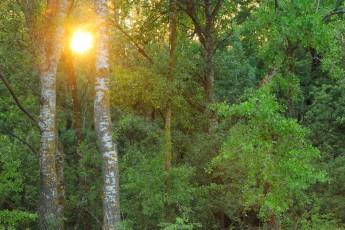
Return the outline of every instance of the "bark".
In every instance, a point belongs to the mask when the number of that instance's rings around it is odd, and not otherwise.
[[[108,17],[107,0],[95,0],[95,6],[98,18],[97,21],[98,24],[97,31],[98,38],[96,44],[96,71],[95,90],[94,113],[95,127],[100,150],[102,157],[103,185],[103,230],[111,230],[116,229],[116,223],[120,221],[119,190],[118,159],[117,149],[112,137],[112,123],[110,113],[109,80],[110,82],[109,69],[109,42],[108,27],[107,23]]]
[[[231,221],[227,215],[225,215],[224,208],[222,208],[222,209],[214,213],[214,216],[218,223],[219,223],[219,228],[217,229],[221,230],[225,230],[230,229],[230,225],[232,228],[231,223]]]
[[[170,175],[171,170],[172,150],[172,146],[171,125],[171,117],[172,113],[171,102],[168,102],[168,104],[165,113],[165,142],[166,146],[165,172]],[[165,206],[165,218],[167,222],[171,222],[171,207],[169,204],[169,202],[171,194],[171,182],[168,175],[165,182],[166,191],[166,195],[164,200]]]
[[[312,59],[311,64],[311,72],[313,73],[320,68],[320,67],[322,63],[322,58],[323,58],[321,54],[319,54],[315,48],[310,47],[309,49],[311,56]]]
[[[174,74],[175,59],[175,55],[177,35],[177,29],[176,8],[177,8],[176,4],[176,0],[170,0],[170,15],[169,20],[170,18],[170,47],[169,68],[168,72],[167,81],[168,92],[167,97],[168,97],[166,110],[165,113],[165,127],[166,149],[166,163],[165,170],[168,175],[171,171],[172,151],[172,138],[171,129],[172,107],[172,90]],[[166,221],[170,223],[171,217],[171,209],[170,205],[166,202],[165,206],[166,214]],[[168,177],[166,182],[167,196],[168,201],[170,196],[171,183]]]
[[[272,214],[270,217],[268,224],[268,229],[271,230],[280,230],[282,229],[281,226],[279,219],[276,215]]]
[[[58,212],[56,204],[58,203],[57,184],[57,176],[55,164],[56,138],[56,126],[55,122],[56,114],[56,102],[55,79],[55,74],[52,70],[48,72],[42,73],[40,75],[42,90],[42,99],[43,99],[40,111],[40,118],[44,123],[40,124],[41,133],[40,150],[39,163],[40,161],[41,185],[41,189],[39,213],[40,217],[39,221],[41,229],[50,229],[48,226],[55,225],[58,220]]]
[[[205,48],[204,53],[205,51],[204,57],[205,55],[205,63],[206,67],[205,68],[204,83],[204,87],[206,99],[209,104],[215,103],[214,84],[215,66],[214,61],[214,55],[215,51],[214,48],[213,35],[211,34],[207,36],[206,37]]]
[[[40,123],[41,136],[39,157],[41,180],[41,189],[39,211],[39,223],[41,229],[63,229],[63,210],[61,200],[63,196],[63,188],[60,184],[63,173],[63,165],[60,160],[56,160],[56,153],[59,152],[56,144],[57,136],[55,118],[56,120],[56,72],[63,44],[64,32],[64,23],[66,16],[68,5],[68,0],[48,1],[45,17],[45,23],[44,28],[45,36],[41,38],[42,50],[43,52],[38,56],[39,60],[39,76],[41,83],[41,94]]]
[[[215,52],[214,35],[214,20],[215,15],[212,14],[211,1],[212,0],[205,0],[205,12],[206,20],[204,34],[205,42],[204,49],[205,55],[204,53],[206,67],[205,68],[205,74],[204,79],[205,89],[206,99],[209,104],[211,104],[215,102],[214,88],[214,79],[215,71],[214,56]]]

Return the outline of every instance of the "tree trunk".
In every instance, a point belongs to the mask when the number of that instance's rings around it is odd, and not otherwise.
[[[211,105],[215,103],[214,81],[215,73],[215,64],[214,60],[215,52],[214,35],[215,25],[214,23],[216,15],[213,12],[213,10],[212,5],[211,0],[205,0],[205,15],[206,17],[204,35],[205,40],[204,47],[205,70],[204,75],[204,88],[207,104]],[[209,112],[209,124],[208,131],[211,132],[217,125],[217,120],[215,111],[212,108]]]
[[[46,13],[45,30],[45,37],[41,37],[42,45],[42,49],[43,53],[39,55],[39,76],[41,83],[41,94],[40,123],[41,136],[39,156],[41,180],[41,189],[39,209],[39,223],[41,229],[63,229],[63,209],[61,199],[64,193],[61,189],[64,187],[59,183],[64,180],[59,176],[63,176],[63,165],[60,161],[62,155],[58,154],[60,159],[56,160],[56,154],[61,153],[57,148],[57,144],[56,125],[55,121],[56,117],[56,72],[63,44],[64,32],[64,28],[63,24],[65,20],[68,4],[68,0],[60,0],[53,3],[48,1]]]
[[[56,109],[55,72],[51,73],[41,73],[40,76],[42,91],[42,103],[40,111],[40,119],[42,120],[41,127],[40,156],[39,155],[40,163],[41,185],[41,189],[39,211],[40,217],[39,219],[40,229],[53,229],[49,227],[58,223],[58,212],[57,207],[58,201],[57,174],[55,165],[56,143],[56,127],[55,125]]]
[[[174,59],[176,47],[177,28],[176,9],[177,7],[176,0],[170,0],[170,40],[169,68],[168,72],[167,81],[168,92],[167,97],[168,97],[166,110],[165,113],[165,127],[166,149],[166,163],[165,170],[168,175],[171,171],[172,149],[171,121],[172,115],[172,87],[174,75],[174,71],[175,59]],[[171,208],[169,204],[165,200],[166,220],[169,223],[171,219]],[[167,195],[166,199],[169,200],[171,187],[171,183],[168,177],[166,183]]]
[[[204,36],[205,40],[204,49],[205,66],[204,81],[205,94],[208,104],[212,104],[215,102],[214,87],[214,79],[215,71],[214,56],[215,52],[214,37],[214,17],[212,14],[212,10],[211,1],[209,0],[205,0],[205,13],[206,19]]]
[[[94,113],[95,127],[100,150],[102,157],[103,185],[103,230],[112,230],[116,228],[116,223],[120,221],[119,190],[118,159],[117,149],[112,137],[112,123],[110,113],[110,108],[109,85],[110,80],[109,71],[109,49],[108,45],[109,39],[107,22],[108,18],[107,0],[95,0],[95,6],[98,18],[97,19],[97,34],[98,36],[96,44],[96,71],[95,90]]]
[[[222,0],[218,0],[214,7],[211,0],[204,0],[204,11],[205,23],[203,24],[198,18],[197,7],[197,3],[193,1],[186,1],[185,4],[186,8],[186,12],[193,22],[195,29],[195,31],[203,48],[204,54],[204,60],[205,64],[203,84],[204,88],[204,93],[207,106],[208,105],[215,103],[214,81],[215,73],[215,65],[214,61],[215,51],[215,33],[214,35],[215,27],[215,19],[218,12],[222,4]],[[213,128],[217,126],[217,121],[215,111],[211,110],[208,115],[209,115],[209,124],[208,131],[211,132]]]
[[[309,49],[311,56],[312,59],[311,64],[311,73],[313,73],[318,69],[319,69],[322,63],[322,55],[318,53],[316,49],[311,47]]]
[[[273,213],[270,217],[270,218],[268,222],[268,226],[267,226],[269,230],[281,230],[281,225],[279,219],[280,218],[275,215]]]

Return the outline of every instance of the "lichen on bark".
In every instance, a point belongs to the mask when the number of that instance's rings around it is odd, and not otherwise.
[[[109,86],[110,82],[109,69],[109,37],[107,23],[108,12],[107,5],[107,1],[103,0],[95,0],[95,6],[97,14],[97,36],[98,34],[96,45],[96,74],[95,89],[94,112],[95,127],[100,151],[102,155],[103,187],[103,230],[112,230],[116,229],[116,225],[120,220],[119,197],[118,155],[116,145],[112,137],[112,124],[110,110],[110,103]]]

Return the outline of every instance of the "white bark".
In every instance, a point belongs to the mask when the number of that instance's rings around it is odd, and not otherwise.
[[[118,164],[118,156],[115,144],[112,137],[112,123],[110,115],[109,81],[109,39],[107,23],[108,12],[107,5],[107,0],[95,0],[95,5],[98,18],[97,23],[96,62],[95,100],[94,101],[94,115],[96,131],[100,149],[102,156],[103,186],[103,212],[104,216],[103,221],[103,230],[114,230],[116,227],[116,223],[120,221],[119,200],[119,187]]]
[[[43,31],[45,36],[41,35],[41,47],[38,49],[43,51],[38,55],[39,61],[39,75],[41,83],[41,91],[40,126],[41,134],[39,164],[40,162],[41,188],[39,211],[40,216],[39,221],[40,229],[63,229],[63,208],[60,201],[61,197],[59,193],[63,192],[58,188],[61,171],[58,175],[56,167],[56,155],[57,147],[56,142],[57,138],[56,131],[56,73],[63,43],[64,33],[64,23],[66,16],[68,4],[68,0],[61,0],[56,2],[54,6],[48,4],[46,14],[46,24]],[[60,171],[64,169],[59,168]]]

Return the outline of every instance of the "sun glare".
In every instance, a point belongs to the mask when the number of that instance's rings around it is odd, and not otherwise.
[[[71,43],[71,49],[75,52],[80,54],[85,52],[91,48],[92,46],[93,41],[93,37],[91,33],[79,30],[75,31],[77,32],[74,32]]]

